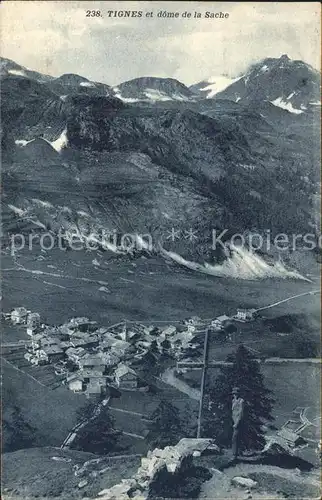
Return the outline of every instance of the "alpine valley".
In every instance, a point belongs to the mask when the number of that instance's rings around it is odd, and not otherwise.
[[[26,68],[9,59],[1,58],[2,230],[3,384],[3,443],[6,498],[92,498],[136,473],[142,455],[147,455],[146,425],[156,404],[172,402],[186,423],[195,425],[200,393],[200,370],[175,378],[175,358],[155,356],[157,324],[193,350],[185,337],[194,327],[203,353],[204,330],[197,330],[189,321],[203,324],[231,320],[235,330],[218,329],[211,338],[211,360],[223,363],[239,343],[246,343],[256,362],[261,358],[265,382],[277,401],[274,408],[275,430],[299,417],[301,430],[309,421],[308,446],[300,449],[302,462],[291,456],[293,470],[307,460],[312,468],[317,460],[320,367],[319,363],[320,325],[319,271],[320,257],[320,76],[314,67],[284,55],[256,62],[242,75],[215,75],[189,86],[175,79],[144,76],[110,86],[107,66],[105,82],[92,81],[82,75],[69,74],[53,77]],[[61,334],[60,345],[75,341],[75,318],[89,330],[77,332],[91,343],[89,357],[101,347],[92,335],[107,336],[125,320],[130,324],[131,341],[117,329],[112,347],[129,344],[126,362],[136,370],[120,364],[121,377],[138,372],[145,385],[132,390],[113,391],[89,413],[85,392],[69,389],[80,381],[62,376],[70,360],[38,366],[30,364],[37,336],[13,320],[24,310],[38,314],[41,341]],[[265,479],[262,498],[295,497],[301,487],[307,498],[318,497],[316,483],[297,469],[289,472],[277,455],[273,466],[240,463],[230,472],[234,478],[250,468],[254,475],[242,487]],[[116,431],[122,434],[117,456],[99,457],[83,445],[73,449],[70,443],[87,426],[107,410],[111,412]],[[209,462],[215,484],[208,483],[210,493],[199,498],[253,498],[235,486]],[[265,314],[248,322],[239,319],[237,309],[242,314],[266,309]],[[265,243],[253,251],[249,242],[255,237]],[[276,241],[282,237],[292,243],[281,250]],[[94,429],[94,443],[100,443],[100,431]],[[104,355],[110,356],[111,345],[106,341]],[[139,342],[142,356],[138,362],[136,346]],[[158,461],[151,453],[144,461]],[[103,498],[130,498],[117,494]],[[156,337],[146,346],[145,337]],[[135,480],[132,495],[138,495]],[[217,372],[209,369],[209,380]],[[245,244],[235,241],[236,233]],[[221,233],[221,243],[214,244]]]

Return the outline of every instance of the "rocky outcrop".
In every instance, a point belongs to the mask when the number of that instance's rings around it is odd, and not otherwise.
[[[231,479],[231,483],[235,486],[241,487],[244,488],[251,489],[256,487],[258,483],[250,478],[246,477],[238,476],[236,476]]]
[[[138,500],[149,498],[149,491],[157,477],[161,472],[165,473],[164,477],[182,473],[184,469],[190,466],[195,453],[199,454],[212,447],[213,443],[211,439],[196,439],[182,438],[176,446],[168,446],[163,449],[158,449],[148,452],[147,457],[141,458],[141,465],[135,475],[131,478],[122,480],[122,482],[107,490],[101,491],[97,500],[126,500],[130,498]]]

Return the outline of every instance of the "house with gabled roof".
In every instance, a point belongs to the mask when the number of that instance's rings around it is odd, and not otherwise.
[[[72,347],[69,347],[65,352],[65,353],[68,358],[69,359],[76,364],[79,364],[80,359],[86,355],[86,350],[81,347],[76,348]]]
[[[103,358],[101,354],[100,353],[96,353],[94,354],[87,354],[79,359],[79,365],[82,370],[90,370],[94,369],[102,374],[104,373],[106,366]]]
[[[213,320],[211,322],[211,327],[217,330],[221,330],[223,329],[225,325],[230,319],[227,315],[224,314],[217,317]]]
[[[46,346],[41,348],[37,353],[45,359],[50,363],[55,362],[63,358],[64,356],[64,352],[59,345],[50,345],[50,346]]]
[[[10,316],[11,318],[12,323],[16,325],[21,324],[26,324],[28,315],[31,312],[24,307],[17,307],[12,311]]]
[[[67,384],[70,390],[76,393],[79,392],[83,392],[84,390],[84,379],[82,375],[78,372],[73,374],[72,374],[68,377],[67,378]]]
[[[114,373],[117,386],[121,389],[136,389],[138,386],[138,378],[136,372],[131,368],[125,364],[124,363],[120,363],[116,369]]]

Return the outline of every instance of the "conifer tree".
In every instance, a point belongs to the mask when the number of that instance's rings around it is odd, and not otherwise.
[[[232,414],[232,388],[238,387],[240,396],[244,401],[244,413],[240,433],[240,451],[261,449],[265,443],[263,425],[273,420],[271,412],[274,401],[269,390],[264,386],[264,379],[258,363],[253,355],[241,344],[235,354],[228,356],[227,361],[233,363],[232,367],[223,366],[213,385],[207,389],[204,406],[202,427],[203,431],[203,437],[213,437],[219,446],[230,447],[233,429]]]
[[[150,421],[149,426],[149,432],[147,436],[147,440],[151,447],[152,448],[163,448],[166,446],[175,445],[183,437],[179,415],[179,410],[173,406],[170,402],[163,400],[162,399],[159,405],[149,418]]]
[[[76,437],[72,444],[72,448],[92,453],[105,454],[115,451],[119,437],[121,433],[114,430],[114,420],[109,414],[107,409],[104,409],[98,416],[89,418],[86,424],[82,428],[78,430]],[[89,413],[90,409],[88,409]]]
[[[32,446],[34,442],[35,438],[36,429],[31,425],[24,419],[20,408],[16,404],[13,408],[10,420],[3,419],[3,427],[2,431],[5,431],[9,437],[6,443],[6,451],[14,451],[19,449],[28,448]]]

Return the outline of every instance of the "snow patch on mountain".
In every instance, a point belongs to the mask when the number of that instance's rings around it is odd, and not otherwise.
[[[200,89],[203,92],[208,92],[207,98],[211,98],[217,94],[218,93],[224,90],[233,83],[240,79],[241,78],[233,78],[235,79],[225,76],[216,76],[218,77],[213,77],[209,78],[208,83],[210,84],[205,87]]]
[[[55,141],[51,142],[50,143],[53,148],[58,152],[61,152],[63,148],[64,148],[68,146],[67,129],[66,127],[61,134]]]
[[[165,93],[161,91],[154,89],[146,89],[146,91],[144,92],[147,98],[154,101],[167,101],[171,100],[171,97]]]
[[[65,128],[58,138],[52,142],[42,137],[42,141],[43,140],[52,146],[57,152],[61,152],[62,149],[68,146],[67,129],[68,128]],[[17,146],[24,147],[28,144],[29,144],[35,141],[35,138],[34,138],[30,140],[20,139],[15,140],[15,143]]]
[[[121,100],[126,103],[133,103],[141,101],[139,100],[141,99],[132,98],[128,98],[124,97],[120,94],[115,94],[115,97],[119,98]]]
[[[54,207],[50,202],[41,200],[36,198],[32,198],[32,200],[31,200],[35,205],[47,208],[52,208]]]
[[[165,92],[156,89],[150,88],[146,88],[142,93],[141,91],[140,97],[136,98],[131,98],[122,96],[118,87],[114,87],[113,89],[115,93],[115,97],[119,98],[124,102],[130,103],[146,101],[169,101],[173,100],[178,101],[183,101],[188,99],[184,95],[180,94],[168,94]]]
[[[20,216],[23,216],[26,212],[26,211],[15,206],[11,204],[8,204],[8,208],[10,209],[16,214]]]
[[[33,142],[34,140],[34,139],[27,141],[29,140],[19,139],[17,140],[15,140],[15,144],[21,147],[23,147],[27,145],[29,143]]]
[[[13,75],[26,77],[27,76],[25,72],[26,71],[20,70],[10,69],[12,70],[8,70],[8,74],[9,73]]]
[[[77,211],[77,214],[83,217],[90,218],[90,215],[86,212],[82,210],[78,210],[80,211]]]
[[[268,71],[269,71],[269,67],[267,65],[263,65],[261,69],[260,68],[260,72],[264,73]]]
[[[127,98],[122,96],[118,87],[114,87],[113,89],[115,97],[121,100],[126,103],[133,103],[141,101],[139,100],[141,99],[131,98]]]
[[[292,104],[292,103],[284,101],[282,97],[279,97],[272,101],[271,102],[270,100],[271,104],[275,105],[275,106],[288,111],[289,112],[295,114],[299,114],[303,113],[303,110],[294,108]]]
[[[224,277],[247,280],[253,280],[269,278],[273,278],[309,280],[296,271],[286,269],[282,261],[278,261],[271,265],[254,253],[242,247],[232,246],[231,249],[232,253],[231,257],[227,258],[222,264],[212,265],[207,263],[201,264],[191,261],[185,259],[176,253],[162,249],[162,254],[166,257],[192,270],[219,277]]]
[[[146,97],[150,100],[155,101],[167,101],[171,100],[184,101],[188,99],[184,96],[185,95],[175,93],[170,95],[165,92],[154,89],[147,88],[145,92],[144,92]]]
[[[95,84],[89,81],[82,81],[84,82],[80,82],[79,86],[80,84],[80,86],[90,88],[95,87]]]

